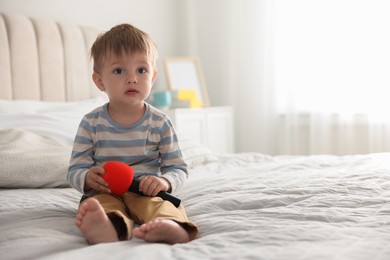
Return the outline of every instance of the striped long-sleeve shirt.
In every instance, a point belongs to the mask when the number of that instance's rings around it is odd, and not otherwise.
[[[82,193],[88,195],[92,195],[94,191],[86,193],[84,190],[86,175],[89,168],[93,166],[102,165],[108,161],[118,161],[123,162],[129,165],[133,168],[135,177],[139,177],[145,175],[151,175],[164,177],[171,185],[171,190],[174,191],[183,185],[188,176],[187,166],[183,159],[177,140],[177,135],[170,119],[163,112],[146,103],[146,110],[144,116],[136,123],[130,126],[124,126],[115,122],[109,117],[107,109],[108,104],[99,107],[84,116],[79,126],[75,140],[67,176],[67,179],[70,185]]]

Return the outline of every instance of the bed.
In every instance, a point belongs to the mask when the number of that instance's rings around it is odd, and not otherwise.
[[[169,245],[145,242],[134,238],[128,241],[89,246],[73,223],[81,194],[68,186],[65,179],[73,138],[82,114],[107,101],[95,89],[90,78],[91,69],[87,51],[100,30],[18,15],[2,13],[0,22],[0,226],[0,259],[235,259],[390,259],[390,153],[338,156],[326,155],[304,156],[273,156],[257,153],[216,154],[185,136],[181,137],[181,149],[190,169],[189,179],[184,188],[175,193],[185,205],[189,218],[199,226],[200,233],[196,239],[186,244]]]

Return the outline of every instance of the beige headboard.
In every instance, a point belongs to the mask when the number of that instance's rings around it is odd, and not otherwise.
[[[91,79],[91,68],[89,56],[89,50],[100,31],[96,29],[69,24],[62,24],[51,20],[32,18],[18,15],[4,14],[0,13],[0,99],[14,100],[19,99],[26,99],[52,101],[70,101],[96,97],[99,93]]]

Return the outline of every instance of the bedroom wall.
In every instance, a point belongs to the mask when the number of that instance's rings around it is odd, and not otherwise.
[[[166,83],[161,58],[174,55],[182,55],[185,51],[182,46],[185,46],[183,36],[182,38],[180,28],[186,23],[180,22],[181,14],[180,10],[184,2],[180,0],[145,0],[141,1],[131,0],[62,0],[0,0],[0,12],[5,12],[25,15],[33,17],[39,17],[52,19],[57,21],[95,27],[103,30],[107,30],[116,24],[125,22],[131,23],[149,33],[157,45],[160,52],[160,58],[158,66],[159,76],[155,85],[155,89],[166,89]]]
[[[162,58],[166,56],[175,56],[179,55],[192,56],[199,56],[201,61],[207,84],[212,105],[232,105],[233,96],[224,83],[227,79],[224,75],[223,65],[227,63],[229,58],[223,50],[221,53],[221,46],[228,42],[229,30],[227,15],[232,12],[231,7],[233,0],[162,0],[145,0],[139,1],[131,0],[35,0],[0,0],[0,12],[5,12],[52,19],[57,21],[95,27],[106,30],[116,24],[124,22],[132,23],[150,34],[158,46],[160,53],[158,68],[160,73],[154,89],[165,89],[167,86],[162,64]]]
[[[0,0],[0,12],[8,12],[36,17],[44,17],[60,21],[95,27],[106,30],[118,23],[127,22],[134,24],[150,34],[158,46],[161,58],[158,63],[159,74],[154,89],[157,90],[166,89],[167,85],[161,60],[166,56],[199,56],[202,65],[212,107],[213,106],[233,106],[235,115],[235,143],[236,151],[243,151],[247,149],[240,144],[244,138],[250,143],[253,136],[244,133],[249,127],[237,119],[241,118],[247,118],[246,109],[240,105],[237,93],[242,93],[243,82],[236,83],[234,77],[237,73],[237,57],[241,57],[240,49],[247,49],[243,42],[237,42],[235,33],[249,30],[244,26],[238,28],[236,24],[242,19],[237,15],[237,11],[241,11],[241,15],[245,15],[257,1],[261,3],[265,1],[255,0],[245,1],[246,9],[242,9],[242,0],[145,0],[139,1],[131,0]],[[249,92],[245,91],[244,103]],[[257,92],[253,95],[257,103]],[[250,84],[245,84],[250,88]]]

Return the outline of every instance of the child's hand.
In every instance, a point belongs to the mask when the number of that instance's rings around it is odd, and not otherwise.
[[[87,173],[85,189],[87,191],[91,189],[102,192],[111,193],[111,191],[108,187],[108,183],[100,176],[105,173],[105,171],[103,167],[99,166],[94,166],[89,169]]]
[[[171,187],[169,182],[164,178],[153,176],[145,176],[140,179],[139,189],[141,190],[144,195],[153,197],[157,195],[160,191],[169,191]]]

